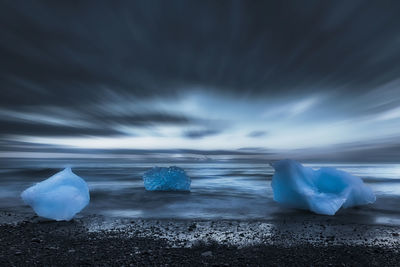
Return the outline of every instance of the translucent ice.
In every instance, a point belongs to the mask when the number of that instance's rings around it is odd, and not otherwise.
[[[190,191],[190,187],[191,181],[190,177],[187,176],[184,170],[178,167],[173,166],[168,168],[162,167],[155,167],[149,170],[143,175],[144,185],[146,190],[153,191]]]
[[[39,216],[59,221],[64,220],[70,220],[88,204],[90,200],[89,190],[85,181],[81,178],[73,173],[70,168],[67,168],[62,171],[39,183],[29,188],[22,192],[21,196],[24,202],[32,207]]]
[[[303,166],[299,163],[293,160],[283,160],[274,164],[275,172],[272,181],[272,186],[274,194],[274,200],[291,207],[302,209],[307,209],[319,214],[330,215],[334,215],[341,207],[346,208],[354,206],[363,205],[375,202],[376,198],[371,189],[365,185],[361,179],[343,171],[338,170],[334,168],[323,168],[316,170]]]

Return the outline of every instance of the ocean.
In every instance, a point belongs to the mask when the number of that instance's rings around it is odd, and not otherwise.
[[[271,181],[274,171],[268,163],[242,163],[226,160],[211,162],[181,161],[155,164],[147,160],[100,158],[102,159],[60,158],[52,159],[2,159],[0,167],[0,211],[10,211],[33,216],[33,210],[22,202],[19,195],[24,189],[56,173],[66,166],[70,166],[76,174],[85,179],[89,185],[91,198],[90,204],[77,216],[83,216],[96,214],[108,217],[156,219],[253,220],[271,220],[295,217],[299,215],[319,216],[306,211],[291,209],[274,202]],[[329,166],[349,172],[362,178],[366,184],[372,188],[377,197],[376,203],[361,207],[340,210],[332,219],[358,223],[400,225],[400,164],[364,163],[307,163],[306,166],[317,168]],[[183,168],[192,179],[191,193],[169,192],[147,192],[143,187],[142,175],[148,169],[154,166],[171,166],[173,165]]]

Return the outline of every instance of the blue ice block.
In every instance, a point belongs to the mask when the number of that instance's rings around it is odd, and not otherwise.
[[[184,170],[175,166],[167,168],[163,167],[154,167],[143,174],[143,178],[145,189],[151,191],[190,191],[191,180],[189,176],[187,176]]]
[[[323,168],[314,171],[312,168],[305,167],[293,160],[283,160],[274,164],[275,173],[272,180],[272,186],[274,194],[274,200],[290,207],[309,210],[319,214],[330,215],[334,215],[341,207],[345,208],[373,203],[375,202],[376,198],[374,194],[370,188],[366,186],[360,178],[340,170],[333,168]]]
[[[62,171],[39,183],[29,188],[22,192],[21,196],[24,202],[32,207],[39,216],[59,221],[65,220],[69,221],[89,203],[90,199],[88,186],[84,180],[72,172],[71,168],[67,168]]]

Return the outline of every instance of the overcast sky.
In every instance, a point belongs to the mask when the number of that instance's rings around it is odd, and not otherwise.
[[[105,149],[181,149],[222,150],[253,149],[277,150],[350,149],[366,146],[394,148],[400,142],[400,1],[345,1],[0,1],[0,148],[4,150],[22,149],[34,146],[71,147]]]

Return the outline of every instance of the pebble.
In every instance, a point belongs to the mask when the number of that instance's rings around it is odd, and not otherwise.
[[[207,251],[202,253],[201,252],[201,256],[208,257],[213,255],[212,252],[213,251]]]
[[[41,243],[41,240],[38,238],[33,238],[32,237],[31,242],[36,243]]]

